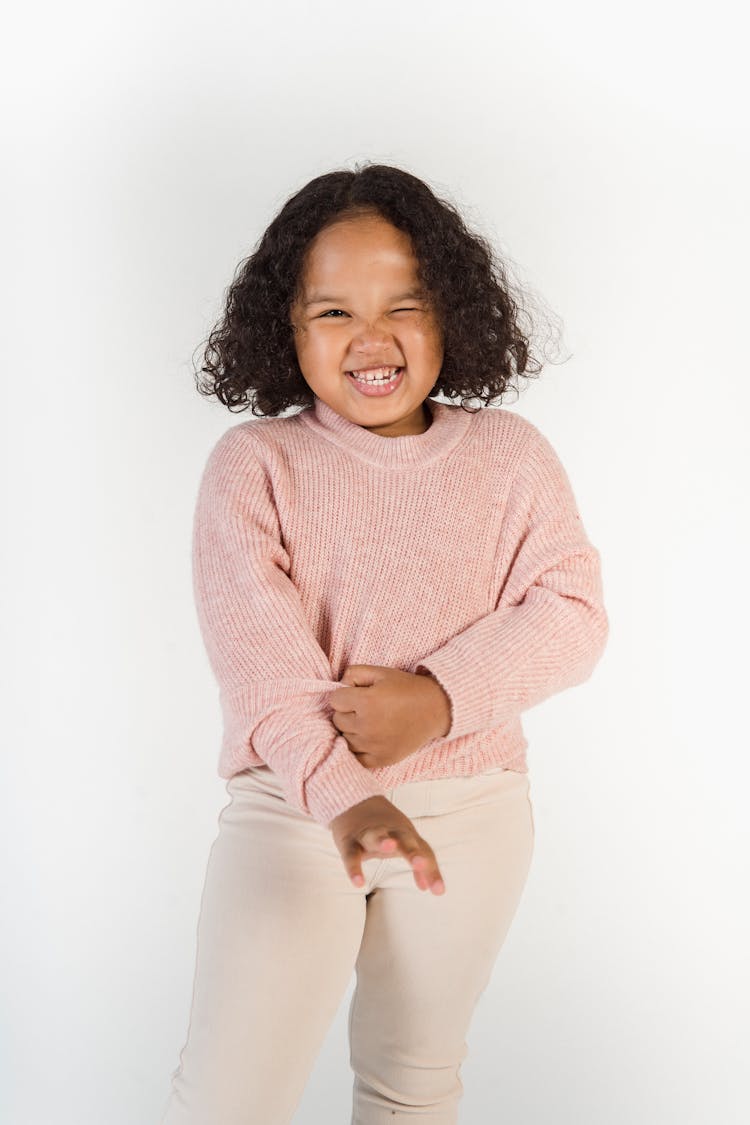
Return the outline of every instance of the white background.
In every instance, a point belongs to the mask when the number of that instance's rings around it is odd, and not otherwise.
[[[563,320],[569,361],[549,368],[510,406],[535,421],[567,467],[589,536],[600,550],[612,634],[592,679],[525,714],[536,828],[535,858],[521,905],[469,1033],[461,1122],[542,1125],[732,1125],[747,1120],[748,996],[748,374],[748,142],[739,5],[543,3],[237,4],[128,2],[36,4],[6,23],[2,205],[4,254],[3,453],[2,1058],[0,1118],[8,1125],[157,1125],[187,1028],[197,915],[207,856],[227,794],[215,771],[220,737],[218,697],[201,644],[190,586],[190,530],[197,485],[209,449],[225,427],[246,419],[195,392],[190,357],[217,317],[232,273],[287,198],[315,175],[367,159],[404,166],[454,201]],[[348,1122],[351,1090],[346,1034],[347,994],[312,1075],[294,1124]]]

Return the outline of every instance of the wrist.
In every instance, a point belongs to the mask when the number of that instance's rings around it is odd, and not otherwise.
[[[426,677],[433,686],[436,703],[436,733],[434,737],[446,738],[452,724],[452,711],[450,699],[445,690],[436,678],[429,670],[420,668],[416,674]]]

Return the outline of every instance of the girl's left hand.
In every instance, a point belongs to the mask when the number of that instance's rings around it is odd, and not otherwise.
[[[394,764],[411,754],[432,738],[445,736],[450,727],[451,718],[449,698],[434,677],[424,673],[411,673],[388,667],[359,664],[346,668],[340,682],[346,686],[330,691],[329,703],[333,711],[332,724],[344,735],[351,750],[367,769]]]

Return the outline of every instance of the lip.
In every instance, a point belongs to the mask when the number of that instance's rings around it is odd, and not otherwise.
[[[366,397],[384,397],[393,394],[402,383],[406,368],[402,366],[393,382],[387,384],[377,385],[368,384],[358,381],[345,371],[345,376],[349,385],[353,387],[356,392]]]

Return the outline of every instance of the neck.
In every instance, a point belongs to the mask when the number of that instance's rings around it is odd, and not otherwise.
[[[430,420],[425,429],[418,432],[385,435],[353,422],[336,412],[321,399],[315,396],[313,406],[298,413],[295,418],[308,429],[357,459],[388,470],[422,466],[445,458],[467,436],[476,411],[465,411],[461,406],[428,399],[422,405],[425,420]]]

